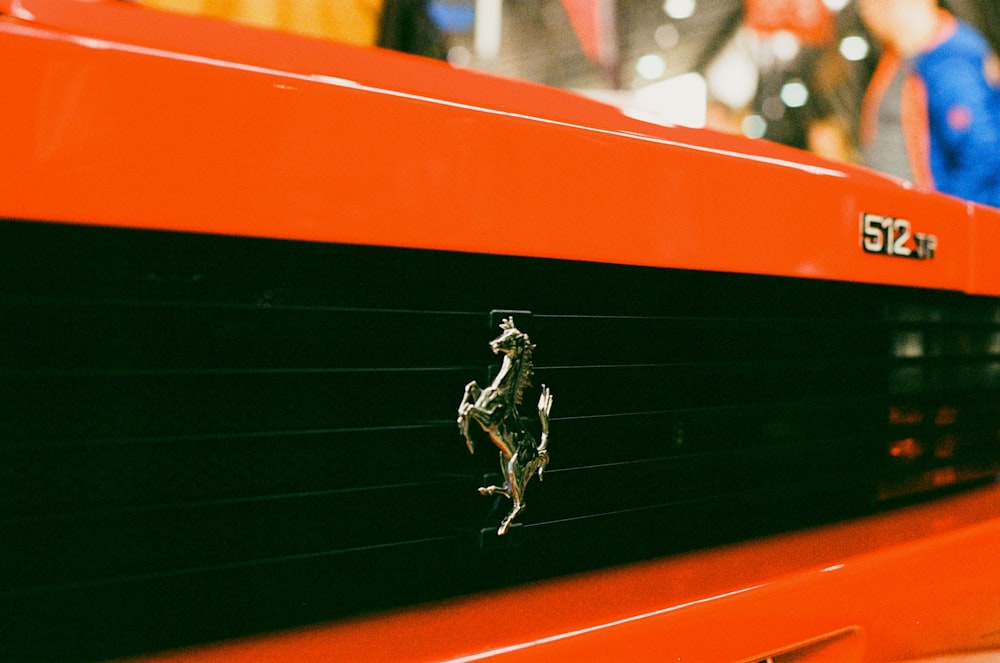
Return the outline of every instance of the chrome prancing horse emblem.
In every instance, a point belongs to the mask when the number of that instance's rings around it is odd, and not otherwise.
[[[500,326],[502,334],[489,343],[493,353],[504,355],[499,373],[488,388],[482,389],[475,380],[466,385],[464,397],[458,408],[458,427],[465,439],[470,453],[474,453],[474,444],[469,431],[470,421],[474,420],[485,431],[500,450],[501,471],[505,479],[504,486],[491,485],[478,488],[481,495],[501,494],[513,500],[513,508],[500,525],[497,535],[505,535],[514,519],[525,507],[524,494],[531,477],[537,472],[540,481],[549,459],[547,450],[550,412],[553,400],[549,389],[543,384],[537,408],[542,430],[539,443],[523,425],[517,409],[532,374],[532,352],[535,346],[531,344],[528,336],[515,327],[513,318],[506,318]]]

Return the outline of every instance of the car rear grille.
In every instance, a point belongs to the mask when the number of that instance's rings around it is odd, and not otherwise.
[[[994,300],[867,285],[504,257],[5,221],[0,227],[6,258],[0,266],[0,397],[5,405],[0,420],[0,595],[10,614],[0,624],[0,657],[20,659],[105,658],[343,617],[675,552],[861,513],[883,500],[995,474],[1000,424],[1000,317]],[[528,488],[527,509],[504,538],[495,529],[509,502],[478,495],[476,487],[499,479],[496,450],[483,437],[470,457],[454,422],[465,383],[486,384],[499,362],[487,345],[507,315],[536,343],[534,384],[522,407],[528,427],[537,426],[530,408],[543,382],[554,393],[550,468]]]

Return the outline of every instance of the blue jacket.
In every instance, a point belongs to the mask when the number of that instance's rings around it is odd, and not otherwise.
[[[990,68],[996,66],[991,48],[981,33],[962,21],[956,21],[955,30],[945,40],[911,60],[912,70],[921,80],[926,90],[926,130],[929,135],[929,165],[935,189],[967,199],[1000,207],[1000,81],[992,80],[1000,73]]]

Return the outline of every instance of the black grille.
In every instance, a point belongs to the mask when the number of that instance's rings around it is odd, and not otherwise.
[[[625,562],[855,514],[883,499],[990,474],[998,455],[1000,319],[995,301],[900,288],[532,259],[15,222],[0,223],[0,338],[0,524],[0,659],[99,659],[304,624]],[[535,384],[547,383],[555,396],[549,469],[528,487],[528,508],[506,537],[494,533],[508,504],[478,495],[477,486],[497,479],[497,451],[483,438],[470,458],[454,423],[466,382],[487,383],[498,361],[486,346],[508,314],[537,343]]]

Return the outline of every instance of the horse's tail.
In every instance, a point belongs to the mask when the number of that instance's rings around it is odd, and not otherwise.
[[[543,384],[542,391],[538,403],[538,409],[539,419],[541,423],[541,433],[540,442],[537,449],[538,455],[538,472],[539,480],[542,480],[544,470],[549,460],[547,452],[547,448],[549,432],[549,416],[553,402],[553,398],[549,388]]]

